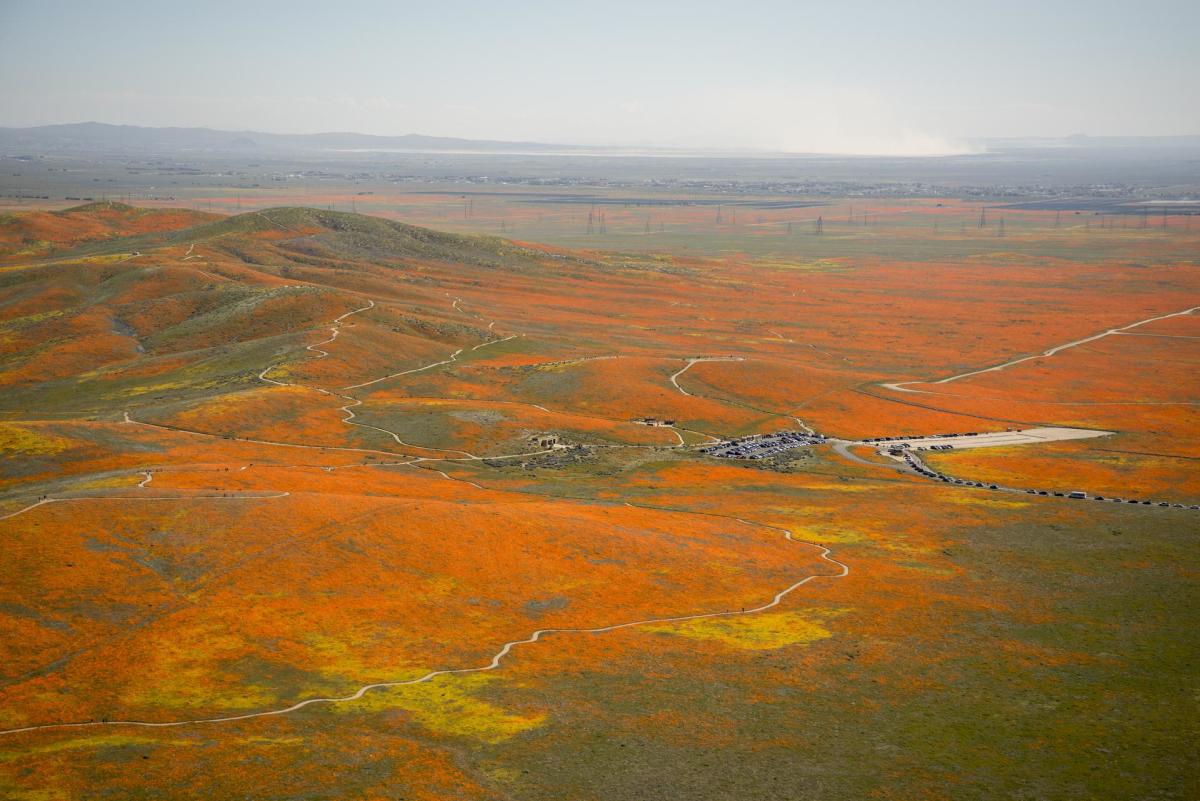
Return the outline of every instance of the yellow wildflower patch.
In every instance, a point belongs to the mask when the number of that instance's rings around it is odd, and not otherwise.
[[[1007,500],[985,497],[979,497],[967,494],[953,494],[946,499],[952,502],[960,505],[975,506],[1003,509],[1022,508],[1030,505],[1026,502],[1017,500]]]
[[[541,725],[546,716],[542,714],[528,716],[512,714],[476,696],[477,691],[498,679],[485,674],[471,674],[462,676],[442,677],[427,682],[369,691],[356,703],[336,705],[335,710],[345,713],[382,710],[392,708],[406,710],[414,721],[430,731],[442,735],[468,738],[490,743],[499,742]]]
[[[72,440],[44,433],[34,428],[29,428],[11,423],[0,423],[0,453],[27,455],[47,455],[61,452],[72,446]]]
[[[731,647],[746,650],[768,650],[830,638],[834,635],[822,623],[846,610],[807,610],[803,611],[776,612],[697,619],[675,623],[657,624],[643,627],[647,630],[695,639],[718,641]]]
[[[0,755],[0,761],[11,761],[27,755],[42,754],[81,749],[92,749],[127,746],[189,745],[194,744],[188,740],[176,739],[168,741],[148,736],[97,733],[90,736],[73,737],[30,747],[25,749],[9,751]]]

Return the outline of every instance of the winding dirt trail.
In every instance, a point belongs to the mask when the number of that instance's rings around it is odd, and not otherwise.
[[[10,513],[0,516],[0,521],[16,517],[24,513],[48,504],[91,501],[111,501],[116,500],[141,502],[195,500],[267,500],[281,498],[290,496],[290,492],[282,492],[265,495],[257,494],[247,494],[232,490],[223,494],[215,495],[136,496],[114,495],[67,497],[48,497]]]
[[[459,449],[417,445],[405,441],[394,431],[358,421],[354,408],[364,405],[364,400],[324,388],[289,382],[283,382],[267,377],[269,372],[280,365],[270,365],[259,373],[258,377],[265,382],[275,385],[302,388],[346,402],[337,409],[345,415],[341,422],[385,434],[402,447],[415,451],[430,451],[458,455],[438,457],[414,456],[409,463],[428,461],[464,461],[503,460],[541,455],[552,452],[543,450],[493,456],[483,456]],[[328,339],[305,348],[318,354],[315,358],[324,358],[329,356],[328,352],[317,347],[334,341],[339,336],[341,323],[347,318],[375,307],[374,301],[369,301],[368,305],[343,314],[330,323],[331,335]],[[420,372],[455,361],[466,348],[459,348],[449,358],[359,384],[341,388],[343,391],[368,386],[392,378]],[[472,351],[517,338],[519,334],[485,341],[472,347]],[[319,446],[293,445],[294,447],[323,448]],[[404,456],[384,451],[376,451],[393,456]],[[357,450],[348,448],[336,448],[340,450]],[[468,314],[456,305],[458,311]],[[462,300],[455,298],[455,305]],[[539,406],[545,412],[551,411]],[[492,331],[493,323],[488,328]]]
[[[485,664],[473,667],[434,670],[412,679],[366,684],[349,695],[308,698],[282,708],[234,715],[161,722],[129,720],[109,720],[43,724],[0,730],[0,735],[49,730],[122,726],[152,728],[178,727],[197,724],[230,722],[288,714],[312,705],[346,703],[358,700],[370,691],[428,682],[440,676],[471,674],[499,669],[503,661],[515,648],[536,643],[551,635],[582,634],[596,635],[628,628],[705,619],[753,615],[774,608],[798,588],[820,578],[835,579],[850,575],[849,566],[833,557],[830,549],[819,544],[798,539],[790,530],[781,527],[713,513],[694,512],[703,515],[728,518],[748,527],[765,528],[782,534],[786,541],[816,549],[820,559],[838,568],[838,573],[810,573],[778,591],[760,605],[735,611],[727,610],[647,618],[593,627],[547,628],[536,630],[526,637],[505,642]],[[4,520],[49,503],[90,500],[133,500],[148,501],[208,498],[231,500],[281,498],[291,493],[284,492],[272,495],[166,496],[145,497],[109,496],[74,498],[46,498],[0,518]],[[473,481],[452,476],[440,469],[423,466],[428,462],[515,458],[541,454],[549,451],[493,457],[482,457],[463,451],[423,448],[461,454],[457,457],[419,457],[391,464],[431,470],[448,480],[466,484],[482,491],[494,491]],[[361,400],[325,389],[282,382],[269,377],[268,373],[278,365],[271,365],[258,374],[262,381],[279,386],[297,386],[349,401],[340,408],[346,415],[344,422],[387,433],[398,443],[407,447],[420,448],[403,442],[394,432],[354,421],[353,407],[361,405]],[[350,316],[375,307],[371,300],[367,306],[347,312],[332,322],[328,339],[306,347],[320,358],[330,355],[319,347],[334,341],[338,337],[341,322]],[[239,438],[232,438],[238,441],[322,450],[348,450],[383,453],[367,449],[333,448]],[[735,357],[731,359],[692,359],[670,379],[680,392],[689,395],[676,381],[679,376],[698,361],[741,360]],[[461,352],[461,348],[449,359],[395,375],[407,374],[454,361]],[[624,502],[624,505],[669,512],[685,511]],[[147,488],[153,477],[153,470],[140,471],[145,477],[137,488]],[[519,336],[514,335],[504,339],[492,340],[476,346],[471,350]],[[147,426],[176,431],[185,430],[141,422]],[[125,411],[125,422],[139,424]],[[529,404],[547,412],[552,411],[535,404]],[[684,438],[676,431],[681,447]],[[203,432],[185,432],[217,437]],[[342,466],[381,466],[364,464]],[[356,386],[366,386],[382,379]]]
[[[415,368],[390,374],[358,384],[342,387],[343,390],[357,389],[369,386],[394,378],[422,372],[440,366],[456,362],[465,349],[461,348],[453,352],[447,359],[434,362]],[[482,348],[514,339],[521,335],[515,334],[503,338],[485,341],[472,347],[470,351],[476,351]]]
[[[881,387],[898,392],[903,392],[938,395],[945,394],[929,390],[911,389],[909,385],[916,384],[939,385],[990,372],[998,372],[1012,366],[1036,359],[1050,357],[1062,351],[1092,342],[1109,336],[1122,334],[1132,329],[1154,322],[1177,317],[1191,315],[1200,310],[1200,306],[1194,306],[1181,311],[1165,314],[1141,320],[1116,328],[1111,328],[1094,335],[1052,347],[1038,354],[1022,357],[994,366],[955,375],[934,381],[911,381],[879,384]]]
[[[697,363],[710,362],[736,362],[745,361],[744,357],[694,357],[687,359],[685,366],[670,376],[670,381],[679,392],[686,396],[693,397],[697,397],[680,386],[677,379]]]
[[[691,397],[702,397],[724,403],[739,406],[773,416],[791,419],[807,434],[816,436],[817,432],[799,417],[792,415],[759,408],[743,402],[697,395],[686,390],[679,384],[677,379],[691,368],[694,364],[704,362],[738,362],[747,361],[746,357],[698,357],[688,359],[685,367],[673,374],[670,379],[675,388],[684,395]],[[707,437],[713,442],[721,442],[722,440],[704,432],[694,431]]]
[[[777,607],[790,593],[819,578],[836,579],[850,575],[850,566],[833,557],[830,548],[796,538],[790,530],[777,526],[730,517],[738,522],[751,527],[760,527],[782,533],[785,541],[817,549],[819,558],[837,567],[839,572],[809,574],[778,591],[767,601],[755,607],[740,610],[707,612],[642,619],[592,627],[538,629],[526,637],[504,643],[488,662],[480,666],[434,670],[414,679],[366,684],[349,695],[308,698],[282,708],[234,715],[161,722],[129,720],[109,720],[43,724],[0,730],[0,736],[38,731],[119,726],[150,728],[167,728],[202,724],[232,722],[288,714],[312,705],[348,703],[358,700],[370,691],[425,683],[442,676],[478,673],[499,669],[503,660],[517,647],[536,643],[551,634],[599,634],[637,627],[706,619],[749,616]],[[463,482],[484,489],[473,482]]]

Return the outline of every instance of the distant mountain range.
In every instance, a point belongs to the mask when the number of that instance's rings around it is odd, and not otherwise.
[[[1061,137],[982,138],[971,140],[971,144],[978,146],[990,152],[1012,150],[1063,149],[1090,150],[1121,149],[1191,149],[1200,148],[1200,135],[1134,136],[1096,136],[1077,134],[1071,136]]]
[[[409,134],[397,136],[379,136],[347,132],[307,134],[279,134],[249,131],[225,131],[206,128],[150,127],[87,122],[22,128],[0,128],[0,148],[10,151],[17,150],[81,152],[111,151],[162,152],[198,151],[250,154],[256,152],[313,152],[335,150],[397,150],[514,152],[537,151],[581,151],[587,148],[542,143],[477,140]]]
[[[712,155],[748,156],[779,155],[756,151],[691,148],[626,148],[470,139],[412,134],[384,136],[347,132],[304,134],[282,134],[251,131],[228,131],[197,127],[148,127],[88,122],[20,128],[0,128],[0,154],[71,152],[85,153],[122,152],[143,154],[166,153],[260,154],[315,153],[334,151],[403,151],[436,152],[607,154],[634,152],[643,154],[700,153]],[[1167,151],[1194,151],[1200,148],[1200,136],[1116,137],[1078,135],[1067,137],[979,138],[968,141],[977,154],[1046,151],[1148,151],[1156,153]]]

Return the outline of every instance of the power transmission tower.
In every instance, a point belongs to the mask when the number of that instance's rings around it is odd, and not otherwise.
[[[789,220],[787,223],[787,232],[789,235],[792,234],[793,229],[793,225],[792,221]]]
[[[719,225],[722,224],[722,208],[720,204],[718,204],[716,213],[715,224]]]
[[[814,233],[815,235],[819,236],[823,234],[823,218],[819,215],[816,221],[815,220]]]
[[[602,236],[607,233],[606,220],[605,214],[602,211],[599,215],[599,232]]]
[[[987,224],[986,211],[986,207],[981,208],[981,213],[978,226],[981,228],[985,228]]]
[[[1002,238],[1005,237],[1005,222],[1003,218],[999,219],[998,231],[997,236]]]
[[[594,216],[594,212],[591,210],[589,210],[587,221],[587,234],[591,236],[594,232],[594,226],[593,222]]]
[[[1055,228],[1060,227],[1061,221],[1061,210],[1056,211],[1055,223],[1054,224]]]

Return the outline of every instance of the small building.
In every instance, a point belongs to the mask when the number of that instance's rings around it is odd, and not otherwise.
[[[560,444],[559,436],[552,434],[538,434],[530,438],[533,445],[542,449],[552,449]]]

